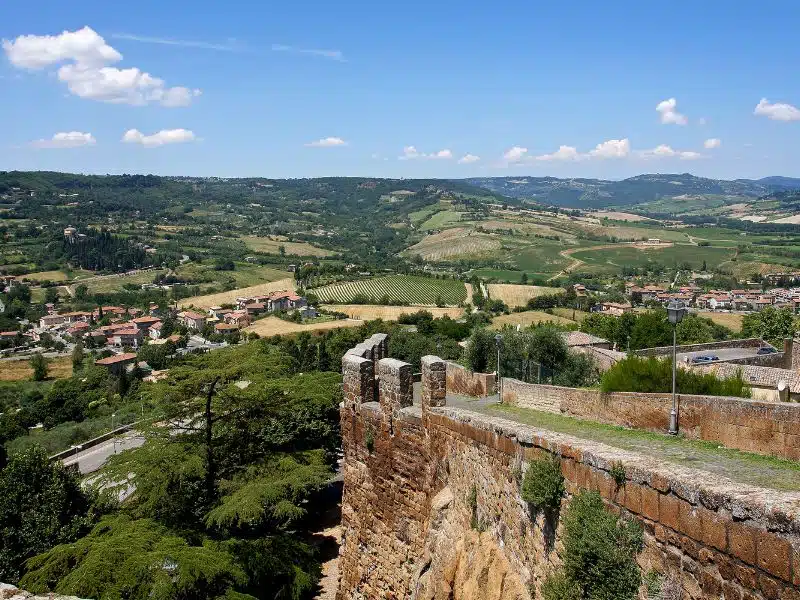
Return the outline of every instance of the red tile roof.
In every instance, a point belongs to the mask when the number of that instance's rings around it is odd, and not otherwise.
[[[124,353],[119,355],[111,356],[98,360],[94,364],[104,366],[115,364],[122,362],[132,361],[136,359],[137,355],[136,353]]]

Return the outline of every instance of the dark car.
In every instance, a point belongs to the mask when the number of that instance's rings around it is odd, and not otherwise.
[[[719,360],[719,357],[716,355],[701,355],[693,358],[691,363],[699,364],[708,363]]]
[[[765,355],[775,353],[778,351],[775,348],[771,347],[762,347],[757,350],[757,355]]]

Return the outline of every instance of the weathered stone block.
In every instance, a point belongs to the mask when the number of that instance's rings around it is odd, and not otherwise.
[[[757,534],[757,546],[758,566],[769,574],[780,578],[786,581],[791,581],[792,575],[792,547],[788,540],[784,538],[768,532],[759,531]]]
[[[735,556],[744,562],[751,565],[756,565],[756,531],[751,527],[740,522],[730,522],[728,529],[728,540],[730,552]]]

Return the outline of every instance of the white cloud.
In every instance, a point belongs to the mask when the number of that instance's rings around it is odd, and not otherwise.
[[[800,110],[794,106],[786,103],[770,103],[766,98],[762,98],[754,110],[754,114],[758,116],[765,116],[771,120],[784,121],[796,121],[800,120]]]
[[[245,49],[233,41],[224,44],[200,41],[180,40],[123,33],[116,33],[111,35],[111,38],[144,43],[175,46],[189,48],[194,48],[212,50],[230,52],[239,52]]]
[[[651,150],[646,150],[639,153],[643,158],[678,158],[682,160],[693,160],[706,157],[700,153],[693,151],[678,151],[667,145],[662,144]]]
[[[660,119],[662,124],[668,124],[687,125],[688,120],[685,116],[677,112],[677,102],[675,98],[670,98],[659,103],[656,107],[656,111],[660,113]]]
[[[553,153],[536,156],[535,159],[539,161],[569,161],[580,160],[583,156],[578,152],[576,148],[571,146],[561,145],[557,151]]]
[[[473,155],[468,153],[458,160],[458,164],[469,164],[474,163],[480,161],[480,156]]]
[[[304,48],[279,44],[272,44],[272,50],[278,52],[284,52],[296,54],[302,54],[324,58],[341,62],[346,62],[342,52],[338,50]]]
[[[589,156],[596,158],[623,158],[629,155],[630,151],[630,144],[628,138],[620,140],[614,139],[598,144],[595,149],[589,152]]]
[[[57,72],[59,80],[66,84],[70,92],[76,96],[105,102],[138,105],[157,103],[167,107],[185,106],[191,103],[192,99],[200,95],[200,91],[182,87],[167,88],[164,81],[134,67],[121,69],[109,65],[121,61],[123,56],[106,42],[102,37],[88,26],[73,32],[65,31],[58,35],[52,36],[22,35],[11,41],[3,39],[2,46],[11,64],[17,67],[32,70],[40,70],[53,65],[61,64]]]
[[[73,148],[92,145],[96,144],[96,140],[91,133],[85,133],[75,131],[71,132],[63,132],[57,133],[49,139],[36,140],[30,144],[32,147],[39,148],[57,149],[66,148]]]
[[[342,138],[336,137],[327,137],[306,144],[307,147],[330,147],[343,146],[347,144]]]
[[[151,135],[145,135],[136,129],[129,129],[124,135],[121,141],[125,143],[134,143],[139,144],[145,147],[156,147],[168,144],[183,143],[194,141],[197,139],[194,133],[190,130],[182,129],[162,130]]]
[[[403,147],[403,154],[398,158],[401,160],[408,160],[420,158],[421,159],[452,159],[453,157],[452,151],[448,149],[443,149],[437,152],[428,154],[426,153],[420,153],[415,146],[411,145]]]
[[[517,163],[521,161],[526,157],[528,150],[527,148],[515,146],[508,150],[503,154],[503,158],[507,161],[511,163]]]
[[[711,138],[706,140],[705,139],[704,146],[706,149],[712,149],[717,148],[721,146],[721,140],[717,138]]]

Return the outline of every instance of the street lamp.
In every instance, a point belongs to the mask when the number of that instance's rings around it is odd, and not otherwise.
[[[115,435],[112,439],[113,454],[116,454],[116,437]],[[114,425],[115,413],[112,413],[111,418],[112,430],[112,434],[113,436],[114,429]]]
[[[502,347],[503,339],[501,334],[496,334],[495,338],[495,342],[497,351],[497,358],[496,373],[497,381],[498,397],[500,402],[502,403],[502,382],[500,366],[501,364],[501,351]]]
[[[678,431],[678,415],[676,395],[676,372],[677,368],[676,351],[676,336],[677,324],[681,322],[686,312],[685,306],[682,301],[672,300],[667,307],[668,318],[673,327],[672,377],[672,408],[670,413],[669,432],[672,435],[677,435]]]

